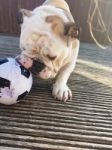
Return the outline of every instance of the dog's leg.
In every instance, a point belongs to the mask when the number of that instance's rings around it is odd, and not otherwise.
[[[79,49],[79,48],[78,46],[75,50],[75,56],[73,60],[69,63],[64,66],[59,72],[56,78],[56,80],[54,84],[53,85],[53,89],[52,93],[55,98],[59,100],[66,101],[70,99],[71,101],[72,97],[72,93],[68,86],[67,87],[67,82],[71,73],[72,73],[75,67],[77,57]]]

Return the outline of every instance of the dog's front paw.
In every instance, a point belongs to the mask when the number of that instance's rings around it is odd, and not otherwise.
[[[57,99],[63,101],[71,100],[72,98],[72,93],[68,86],[65,84],[56,83],[53,85],[53,89],[52,93],[55,99]]]

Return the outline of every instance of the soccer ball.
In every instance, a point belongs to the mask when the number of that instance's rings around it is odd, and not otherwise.
[[[6,58],[4,59],[0,59],[0,103],[8,105],[14,104],[18,102],[22,99],[29,93],[32,86],[32,75],[28,69],[27,69],[16,61],[16,59],[12,58]]]

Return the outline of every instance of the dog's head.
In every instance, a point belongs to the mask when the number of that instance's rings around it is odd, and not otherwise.
[[[35,60],[35,67],[36,65],[36,61],[37,63],[39,62],[41,66],[42,70],[40,70],[39,75],[40,77],[44,78],[55,77],[55,76],[59,70],[70,58],[72,46],[72,42],[77,39],[79,38],[79,30],[75,24],[76,23],[69,22],[65,22],[63,18],[57,15],[49,15],[49,13],[42,11],[38,14],[37,15],[33,12],[28,10],[22,9],[21,9],[19,13],[19,18],[18,20],[21,26],[20,46],[22,53],[23,54]],[[37,70],[33,66],[33,72],[35,72],[34,70]],[[77,46],[77,41],[76,43],[76,48]]]

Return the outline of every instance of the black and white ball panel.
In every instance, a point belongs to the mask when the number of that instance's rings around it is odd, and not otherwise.
[[[21,74],[27,78],[31,77],[30,76],[30,74],[29,69],[28,71],[25,67],[21,66],[20,65],[21,73]]]
[[[10,81],[1,77],[0,78],[0,88],[9,87],[10,89]]]
[[[2,59],[0,59],[0,65],[4,64],[4,63],[8,62],[8,59],[6,58]]]
[[[23,99],[23,98],[30,92],[26,91],[25,92],[18,96],[17,102],[18,101],[19,101]]]

